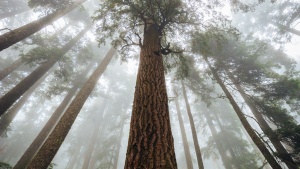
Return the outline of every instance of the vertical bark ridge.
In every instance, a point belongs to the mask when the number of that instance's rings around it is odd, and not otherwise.
[[[140,55],[140,60],[137,77],[133,106],[128,144],[125,165],[125,169],[143,168],[144,169],[176,169],[177,167],[175,156],[174,146],[169,116],[168,101],[164,73],[163,60],[161,54],[154,54],[160,50],[160,30],[154,25],[149,25],[147,30],[145,30],[143,44]]]

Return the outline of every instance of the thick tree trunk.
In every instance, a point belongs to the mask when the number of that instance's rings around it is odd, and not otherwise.
[[[76,8],[84,2],[87,0],[78,0],[69,6],[69,7],[58,10],[44,17],[25,25],[13,30],[6,33],[0,36],[0,51],[1,51],[22,40],[37,32],[43,28],[47,26],[58,19],[71,11]]]
[[[0,80],[2,80],[6,77],[12,72],[18,68],[18,67],[22,65],[22,59],[20,58],[18,59],[17,59],[11,64],[7,67],[1,70],[0,73]]]
[[[21,8],[23,9],[15,10],[13,11],[0,14],[0,20],[3,19],[10,17],[12,17],[18,14],[22,13],[26,11],[29,11],[31,9],[27,8]]]
[[[197,134],[193,117],[191,111],[189,103],[187,98],[187,94],[186,91],[185,86],[182,80],[181,81],[182,89],[185,102],[186,106],[187,112],[189,119],[192,133],[194,144],[197,160],[199,169],[204,169],[203,161],[202,158],[199,144],[197,136]]]
[[[118,142],[119,144],[117,145],[116,156],[114,160],[113,169],[117,169],[118,165],[120,151],[122,143],[123,131],[125,124],[126,123],[122,122],[123,123],[121,128],[120,130],[119,139],[118,137]]]
[[[178,98],[176,96],[175,100],[175,104],[177,112],[178,119],[180,127],[181,134],[183,143],[184,151],[186,159],[187,167],[187,169],[193,169],[193,164],[190,151],[188,142],[185,130],[184,123],[183,121],[181,112],[180,107],[178,102]]]
[[[64,140],[67,135],[80,111],[96,84],[98,80],[106,69],[107,66],[111,60],[116,50],[112,48],[110,50],[91,76],[89,78],[76,96],[59,121],[56,126],[43,145],[29,164],[28,169],[46,169],[51,162]]]
[[[271,128],[263,117],[261,113],[257,110],[255,105],[252,100],[248,97],[244,90],[241,86],[236,80],[232,74],[228,71],[226,71],[226,73],[235,86],[250,109],[257,120],[257,121],[259,125],[263,131],[268,137],[275,148],[276,149],[281,160],[283,160],[289,168],[290,169],[296,169],[298,168],[296,163],[294,161],[290,155],[281,143],[278,138],[276,134]]]
[[[264,144],[257,135],[249,123],[238,105],[235,101],[234,99],[219,76],[218,75],[216,71],[211,65],[207,58],[207,57],[204,56],[204,58],[212,73],[217,82],[220,86],[231,104],[236,113],[242,124],[253,141],[256,145],[267,160],[273,169],[282,169],[282,168],[275,159],[269,151]]]
[[[94,149],[101,126],[103,120],[103,116],[105,109],[107,105],[107,99],[105,99],[102,104],[103,105],[99,107],[100,109],[98,116],[97,125],[95,128],[87,150],[86,149],[84,162],[82,168],[83,169],[88,169],[90,164],[91,159]]]
[[[230,163],[229,157],[226,154],[226,149],[224,147],[223,143],[219,140],[215,140],[215,141],[217,148],[218,151],[221,157],[221,159],[225,168],[227,169],[231,169],[233,168],[231,164]],[[211,114],[205,113],[203,114],[205,115],[207,122],[209,128],[210,128],[213,139],[214,137],[215,139],[218,134],[217,130],[216,129],[212,119]]]
[[[62,53],[61,56],[56,56],[52,58],[51,58],[43,64],[41,65],[19,83],[11,90],[3,96],[0,100],[0,116],[2,116],[9,107],[17,100],[35,83],[56,63],[59,58],[60,58],[70,50],[79,40],[89,29],[89,27],[85,29],[84,29],[63,47],[61,50]]]
[[[76,81],[78,82],[75,82],[73,87],[68,91],[68,93],[52,115],[51,116],[43,128],[28,148],[23,154],[22,156],[14,167],[14,169],[22,169],[26,167],[34,156],[38,150],[42,145],[46,139],[57,123],[64,112],[64,111],[68,105],[78,89],[82,84],[83,83]],[[85,79],[86,76],[90,69],[91,65],[89,65],[82,75],[78,78],[81,79]]]
[[[125,165],[125,169],[143,168],[144,169],[176,169],[177,165],[175,156],[174,145],[171,129],[168,105],[168,100],[165,82],[163,60],[160,52],[160,30],[154,25],[149,25],[147,30],[145,30],[144,35],[143,46],[141,47],[140,60],[135,90],[130,129],[127,151]]]
[[[47,74],[42,77],[42,78],[38,80],[38,82],[33,85],[17,102],[17,103],[13,105],[14,106],[10,108],[7,113],[4,114],[0,119],[0,137],[8,127],[13,120],[16,116],[25,103],[34,92],[39,85],[43,82],[48,75]]]

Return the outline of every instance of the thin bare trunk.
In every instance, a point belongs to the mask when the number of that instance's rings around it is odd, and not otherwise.
[[[1,70],[0,75],[0,80],[2,80],[6,77],[12,72],[18,68],[18,67],[22,65],[22,60],[23,59],[19,58],[17,59],[11,64],[7,67]]]
[[[42,145],[46,139],[57,123],[64,112],[64,111],[68,105],[78,89],[82,84],[79,81],[75,82],[73,87],[68,91],[68,93],[52,115],[51,116],[43,128],[28,148],[23,154],[22,156],[14,167],[14,169],[22,169],[27,166],[38,150]],[[85,79],[85,77],[89,71],[90,66],[88,66],[86,70],[84,72],[80,77],[79,79]]]
[[[187,94],[186,91],[185,86],[182,80],[181,81],[182,88],[183,94],[183,96],[185,101],[187,112],[189,119],[192,133],[194,144],[197,160],[199,169],[204,169],[204,167],[201,152],[197,136],[197,134],[193,117],[191,112],[190,105],[187,98]]]
[[[118,139],[118,143],[117,147],[118,145],[116,152],[116,156],[114,160],[114,162],[113,169],[117,169],[119,158],[120,151],[122,143],[123,132],[124,126],[125,125],[123,121],[122,123],[123,123],[121,128],[120,131],[119,137]]]
[[[7,93],[0,99],[0,116],[2,116],[8,108],[12,106],[14,102],[20,98],[24,93],[42,77],[58,60],[60,58],[70,50],[89,29],[89,27],[88,27],[83,30],[70,41],[61,49],[61,53],[63,53],[59,56],[56,56],[50,59],[36,69],[29,75],[25,78],[12,89]]]
[[[254,130],[249,123],[238,105],[228,90],[216,71],[211,65],[207,58],[207,57],[204,56],[204,58],[212,73],[214,77],[215,78],[225,94],[232,106],[240,120],[242,124],[253,141],[256,145],[267,160],[272,167],[274,169],[282,169],[282,168],[275,159],[274,157],[269,151],[261,140],[255,132]]]
[[[291,33],[296,35],[299,36],[300,36],[300,31],[295,29],[288,26],[286,26],[276,22],[271,22],[271,23],[279,28]]]
[[[87,0],[78,0],[69,6],[69,7],[58,10],[44,17],[25,25],[18,28],[10,31],[0,36],[0,51],[1,51],[22,40],[37,32],[43,28],[47,26],[63,16],[79,6],[80,5],[86,1]]]
[[[283,162],[285,162],[289,169],[296,169],[298,168],[296,163],[294,161],[290,155],[284,147],[279,140],[277,135],[276,134],[271,128],[263,117],[261,113],[257,110],[255,105],[245,92],[243,88],[241,86],[236,80],[232,74],[228,71],[226,71],[227,74],[230,80],[232,81],[246,103],[252,112],[256,119],[259,125],[263,131],[268,137],[278,153],[278,155]]]
[[[68,108],[47,139],[28,166],[28,169],[46,169],[49,165],[60,147],[72,126],[81,109],[101,76],[106,69],[107,66],[111,60],[116,50],[112,48],[107,54],[102,61],[98,66],[94,72],[85,83]]]
[[[188,142],[185,129],[180,108],[178,101],[178,99],[176,96],[175,100],[175,104],[177,112],[178,119],[180,127],[181,134],[183,143],[184,151],[186,159],[187,167],[189,169],[193,169],[193,164],[190,151]]]

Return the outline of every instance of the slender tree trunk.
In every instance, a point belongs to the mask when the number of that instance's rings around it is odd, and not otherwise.
[[[88,169],[90,164],[92,154],[97,140],[98,134],[100,130],[102,121],[103,121],[103,116],[105,109],[107,105],[107,100],[106,98],[103,102],[102,106],[98,107],[101,109],[98,113],[99,113],[97,122],[97,126],[95,128],[87,150],[86,150],[84,162],[82,168],[83,169]]]
[[[121,123],[123,123],[121,128],[120,131],[119,137],[118,140],[119,143],[116,151],[116,156],[114,162],[113,169],[117,169],[118,165],[120,151],[122,143],[123,131],[125,123],[123,122]]]
[[[295,163],[293,159],[281,143],[276,134],[271,128],[263,117],[262,115],[257,109],[254,103],[253,102],[247,95],[241,86],[236,80],[232,74],[228,71],[226,71],[226,73],[231,81],[232,81],[246,103],[250,109],[257,120],[257,121],[259,125],[263,131],[268,137],[278,153],[278,155],[283,162],[285,162],[289,169],[296,169],[298,168],[296,163]]]
[[[253,141],[256,145],[267,160],[273,169],[282,169],[282,168],[275,159],[269,151],[264,144],[256,134],[255,132],[249,123],[238,105],[235,101],[234,99],[219,76],[218,75],[216,71],[211,65],[206,56],[204,56],[204,58],[212,73],[214,77],[215,78],[225,94],[232,106],[240,120],[242,124]]]
[[[60,29],[53,34],[50,38],[51,39],[58,36],[62,33],[68,28],[72,25],[68,23],[66,24]]]
[[[177,112],[178,120],[179,121],[180,129],[182,137],[183,144],[185,156],[186,157],[187,169],[193,169],[193,164],[190,151],[188,142],[184,126],[184,122],[183,121],[181,112],[180,107],[178,102],[178,98],[176,96],[175,100],[175,104]]]
[[[57,123],[64,112],[64,111],[68,105],[78,89],[82,84],[79,81],[75,82],[73,87],[68,91],[68,93],[52,115],[51,116],[43,128],[39,133],[38,135],[31,144],[28,149],[24,152],[22,156],[14,167],[14,169],[22,169],[26,167],[34,156],[38,150],[42,145],[46,139]],[[86,76],[90,69],[91,65],[89,65],[80,77],[79,79],[85,79]]]
[[[79,148],[77,148],[70,161],[68,167],[67,165],[67,169],[74,169],[75,164],[78,158],[80,153],[81,147]]]
[[[291,33],[296,35],[299,36],[300,36],[300,31],[292,28],[288,26],[286,26],[276,22],[271,22],[271,23],[279,28]]]
[[[219,141],[221,140],[216,139],[216,137],[218,134],[217,130],[216,129],[212,119],[211,114],[205,113],[203,114],[205,115],[207,122],[209,128],[210,128],[212,135],[212,136],[215,140],[216,145],[219,153],[221,157],[221,159],[225,168],[227,169],[231,169],[233,168],[231,164],[230,165],[230,160],[228,156],[226,154],[226,148],[225,150],[223,143]]]
[[[13,120],[16,116],[25,103],[34,92],[41,83],[45,80],[48,75],[47,74],[42,77],[42,78],[38,80],[38,82],[33,85],[17,102],[17,103],[13,105],[14,106],[10,108],[7,113],[4,114],[0,119],[0,137],[8,127]]]
[[[20,41],[37,32],[43,28],[47,26],[58,19],[71,11],[76,8],[84,2],[87,0],[78,0],[69,6],[69,7],[58,10],[44,17],[25,25],[13,30],[6,33],[0,36],[0,51],[1,51]]]
[[[1,70],[0,73],[0,80],[2,80],[6,77],[12,72],[18,68],[18,67],[22,65],[22,60],[23,59],[19,58],[17,59],[11,64],[7,67]]]
[[[52,58],[51,58],[43,64],[41,65],[19,83],[11,90],[3,96],[0,100],[0,116],[2,116],[9,107],[17,100],[35,83],[56,63],[59,58],[63,57],[63,55],[67,53],[79,40],[89,29],[89,27],[82,31],[75,37],[64,46],[61,50],[62,53],[61,56],[56,56]]]
[[[127,151],[125,165],[125,169],[141,168],[154,169],[176,169],[177,165],[175,156],[174,145],[169,117],[168,100],[165,82],[163,60],[159,51],[161,50],[160,41],[160,30],[153,24],[148,26],[148,28],[144,33],[143,47],[141,47],[140,60],[135,90],[130,129]]]
[[[107,54],[100,64],[98,66],[94,72],[85,83],[68,108],[47,139],[28,166],[28,169],[46,169],[49,165],[60,147],[72,126],[81,109],[95,86],[98,80],[106,69],[107,66],[111,60],[116,50],[112,48]]]
[[[182,89],[185,102],[188,116],[189,118],[192,134],[194,143],[194,145],[196,153],[197,160],[199,169],[204,169],[203,161],[202,158],[199,144],[197,136],[197,134],[194,121],[193,118],[190,107],[187,97],[187,95],[186,91],[185,86],[182,80],[181,81]]]
[[[27,8],[21,8],[23,9],[15,10],[13,11],[0,14],[0,20],[3,19],[10,17],[12,17],[18,14],[22,13],[26,11],[29,11],[31,9]]]

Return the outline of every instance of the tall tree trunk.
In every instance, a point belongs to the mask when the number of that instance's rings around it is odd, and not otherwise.
[[[88,169],[90,164],[92,154],[97,140],[98,134],[100,130],[103,119],[103,115],[106,107],[107,105],[107,99],[105,99],[102,104],[103,105],[99,107],[100,109],[98,116],[97,125],[95,128],[87,150],[86,150],[84,162],[82,168],[83,169]]]
[[[263,117],[262,115],[257,109],[255,105],[252,100],[248,97],[244,90],[231,73],[227,70],[226,73],[237,89],[248,106],[257,120],[258,123],[262,130],[268,137],[278,153],[278,155],[283,162],[285,162],[289,169],[296,169],[298,168],[296,163],[294,161],[290,155],[284,147],[279,140],[277,135],[276,134],[271,128]]]
[[[49,165],[60,147],[72,126],[81,109],[95,86],[98,80],[106,69],[107,66],[111,60],[116,50],[112,48],[107,54],[100,64],[98,66],[94,72],[85,83],[68,108],[47,139],[28,166],[28,169],[46,169]]]
[[[57,31],[52,35],[51,35],[50,39],[54,38],[58,36],[62,33],[68,28],[72,25],[68,23],[66,24],[62,27],[62,28]]]
[[[3,19],[14,16],[18,14],[22,13],[26,11],[29,11],[31,9],[29,8],[23,8],[21,9],[12,11],[0,14],[0,20]]]
[[[253,141],[256,145],[267,160],[273,169],[282,169],[282,168],[275,159],[269,151],[264,144],[256,134],[255,132],[249,123],[238,105],[235,101],[234,99],[219,76],[218,75],[216,71],[211,65],[206,56],[204,56],[204,58],[212,73],[217,82],[220,86],[231,104],[236,113],[242,124]]]
[[[81,146],[80,148],[76,148],[76,150],[71,159],[69,163],[66,168],[67,169],[74,169],[75,164],[80,154]]]
[[[127,151],[125,165],[125,169],[141,168],[154,169],[176,169],[177,165],[175,156],[174,145],[169,117],[168,100],[165,81],[164,73],[163,58],[159,51],[161,50],[160,39],[161,32],[154,24],[146,26],[148,27],[144,34],[143,46],[141,48],[140,59],[135,90],[130,129]]]
[[[87,0],[78,0],[70,5],[69,7],[58,10],[44,17],[25,25],[13,30],[6,33],[0,36],[0,51],[1,51],[20,41],[37,32],[43,28],[47,26],[58,19],[71,11],[76,8],[84,2]]]
[[[81,82],[77,81],[76,81],[73,86],[68,92],[68,93],[52,115],[51,116],[43,128],[31,144],[23,154],[22,156],[14,167],[14,169],[22,169],[26,167],[34,156],[38,150],[42,145],[46,139],[57,123],[64,112],[64,111],[68,105],[78,89],[82,84]],[[79,79],[85,79],[86,76],[90,69],[91,65],[91,63],[86,69],[79,77]]]
[[[197,134],[193,117],[191,111],[189,103],[187,98],[187,94],[186,91],[185,86],[182,80],[181,81],[182,89],[185,102],[186,106],[187,112],[189,119],[192,133],[194,144],[197,160],[199,169],[204,169],[203,161],[202,158],[199,144],[197,136]]]
[[[299,36],[300,36],[300,31],[295,29],[288,26],[286,26],[276,22],[271,22],[271,23],[279,28],[291,33],[296,35]]]
[[[228,156],[226,154],[226,149],[225,149],[223,144],[220,140],[216,139],[217,138],[218,133],[216,129],[214,123],[213,125],[213,120],[211,116],[211,114],[205,113],[203,114],[205,115],[207,122],[209,128],[210,128],[213,139],[214,137],[216,140],[215,141],[217,148],[218,151],[221,157],[221,159],[225,168],[228,169],[232,169],[232,165],[230,165],[230,160]]]
[[[116,156],[114,160],[113,169],[117,169],[118,165],[120,151],[122,143],[123,131],[125,124],[125,122],[121,122],[123,123],[121,128],[120,131],[119,137],[118,139],[118,143],[120,143],[116,146],[118,146],[116,152]]]
[[[6,77],[12,72],[20,66],[22,65],[22,60],[23,59],[19,58],[17,59],[11,64],[7,67],[1,70],[0,73],[0,80],[2,80]]]
[[[193,164],[190,151],[188,142],[185,129],[180,108],[178,101],[178,99],[176,96],[175,100],[175,104],[177,112],[178,119],[181,133],[184,150],[185,156],[186,157],[187,169],[193,169]]]
[[[10,108],[7,113],[4,114],[0,119],[0,137],[8,127],[13,120],[16,116],[20,110],[24,105],[25,103],[34,92],[41,83],[45,80],[48,75],[47,74],[42,77],[42,78],[38,80],[38,82],[33,85],[17,102],[17,103],[13,105],[14,106]]]
[[[56,56],[50,59],[36,69],[29,75],[20,82],[11,90],[3,96],[0,100],[0,116],[2,116],[9,107],[17,100],[35,83],[57,62],[59,58],[60,58],[70,50],[89,29],[89,27],[87,27],[78,34],[61,49],[61,56]]]

